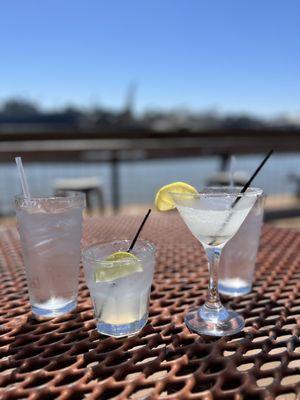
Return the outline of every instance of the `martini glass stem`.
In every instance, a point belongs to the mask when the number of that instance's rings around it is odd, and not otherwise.
[[[212,310],[219,310],[222,306],[220,299],[218,288],[218,272],[221,254],[223,246],[216,246],[204,245],[205,250],[208,258],[209,270],[209,283],[207,299],[205,303],[206,307]]]
[[[226,309],[221,303],[218,290],[218,270],[222,249],[225,243],[217,246],[213,246],[202,243],[207,255],[209,264],[209,285],[207,299],[206,301],[199,309],[191,311],[185,316],[185,321],[189,329],[200,334],[212,336],[227,336],[241,331],[244,326],[244,319],[234,311]]]

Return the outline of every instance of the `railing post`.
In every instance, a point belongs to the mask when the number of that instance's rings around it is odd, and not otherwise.
[[[223,171],[227,171],[228,169],[228,165],[230,157],[230,154],[226,153],[222,154],[221,153],[220,169],[221,173]]]
[[[111,183],[112,203],[113,211],[116,212],[119,210],[120,202],[120,197],[119,176],[119,162],[118,153],[119,152],[116,151],[112,152],[111,163]]]

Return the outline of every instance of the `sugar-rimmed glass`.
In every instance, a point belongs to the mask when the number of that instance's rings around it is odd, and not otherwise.
[[[253,206],[258,198],[262,195],[263,191],[257,188],[248,188],[246,192],[242,193],[240,192],[242,188],[232,187],[210,187],[203,190],[197,194],[172,192],[170,193],[179,212],[184,221],[192,233],[200,242],[203,246],[207,255],[209,264],[209,285],[207,299],[204,305],[197,310],[189,312],[185,317],[185,321],[189,329],[200,334],[215,336],[223,336],[235,334],[243,329],[244,323],[243,317],[231,310],[226,309],[221,303],[218,290],[218,270],[219,262],[222,250],[225,245],[235,234]]]

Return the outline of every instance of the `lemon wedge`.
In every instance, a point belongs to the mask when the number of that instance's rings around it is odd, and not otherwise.
[[[115,280],[132,274],[138,272],[142,272],[143,268],[140,261],[134,254],[127,252],[119,251],[112,254],[105,258],[104,262],[112,263],[110,266],[104,266],[96,263],[94,274],[94,279],[96,283],[101,282],[106,282]],[[120,263],[125,260],[124,264]]]
[[[163,186],[157,193],[155,199],[155,204],[156,208],[160,211],[167,211],[171,210],[175,208],[175,205],[173,200],[170,194],[170,192],[181,193],[185,193],[196,194],[198,193],[196,189],[192,186],[184,182],[176,182]]]

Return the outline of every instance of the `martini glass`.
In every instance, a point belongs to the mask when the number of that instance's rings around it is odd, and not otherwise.
[[[181,216],[193,235],[198,239],[203,246],[208,257],[209,271],[209,283],[207,299],[203,306],[199,309],[188,313],[185,318],[185,322],[189,329],[203,335],[216,336],[223,336],[232,335],[240,331],[244,328],[244,321],[243,317],[231,310],[226,309],[221,303],[218,290],[218,270],[219,262],[222,250],[225,245],[236,233],[256,201],[263,193],[261,189],[253,188],[248,188],[245,193],[240,193],[242,188],[234,187],[210,187],[197,194],[171,192],[170,194]]]

